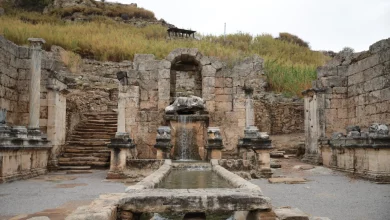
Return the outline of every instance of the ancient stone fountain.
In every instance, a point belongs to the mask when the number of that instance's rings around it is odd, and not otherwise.
[[[187,97],[179,97],[170,105],[165,108],[165,114],[164,119],[171,129],[171,135],[173,147],[171,154],[171,158],[178,160],[203,160],[206,158],[205,145],[205,136],[209,118],[208,113],[205,108],[205,103],[202,98],[195,96],[191,96]]]

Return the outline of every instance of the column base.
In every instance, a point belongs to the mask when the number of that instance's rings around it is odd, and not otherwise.
[[[119,171],[109,171],[107,174],[106,180],[107,179],[125,179],[128,177],[123,173],[125,172]]]
[[[50,171],[54,171],[58,170],[58,161],[57,159],[53,159],[48,161],[47,169]]]
[[[324,164],[322,162],[322,158],[320,154],[308,154],[306,153],[301,160],[302,162],[311,164],[316,165],[320,165]]]

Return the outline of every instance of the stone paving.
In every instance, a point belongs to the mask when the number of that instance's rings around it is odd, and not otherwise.
[[[95,170],[90,174],[65,175],[64,173],[54,173],[27,180],[17,181],[0,185],[0,220],[10,219],[15,220],[22,220],[37,216],[47,216],[52,220],[58,220],[63,219],[79,206],[87,205],[101,194],[112,193],[123,193],[127,186],[127,184],[116,182],[109,182],[105,180],[108,171]]]
[[[378,184],[365,180],[355,178],[345,173],[334,171],[324,167],[316,166],[312,169],[306,164],[299,162],[296,158],[290,159],[279,159],[279,163],[282,165],[282,169],[274,169],[274,176],[279,176],[298,178],[307,180],[307,182],[295,184],[276,183],[272,184],[267,179],[253,180],[251,182],[259,185],[266,196],[271,198],[272,205],[276,207],[289,206],[300,209],[305,212],[310,216],[324,216],[334,220],[380,220],[389,219],[390,213],[390,184]]]
[[[296,207],[312,216],[326,216],[333,220],[377,220],[387,219],[390,214],[390,185],[378,184],[364,180],[354,178],[351,176],[322,167],[316,167],[310,170],[308,166],[300,169],[303,164],[294,159],[278,159],[284,168],[275,170],[275,176],[295,177],[307,179],[307,182],[299,184],[269,183],[267,179],[255,180],[250,181],[260,186],[265,196],[270,197],[273,206],[277,207],[286,206]],[[123,193],[128,184],[116,182],[108,182],[104,180],[107,171],[96,170],[89,174],[66,175],[62,173],[52,173],[32,179],[3,184],[0,185],[0,220],[7,219],[17,219],[22,220],[38,216],[48,216],[51,220],[63,219],[79,206],[87,205],[101,194],[112,193]]]

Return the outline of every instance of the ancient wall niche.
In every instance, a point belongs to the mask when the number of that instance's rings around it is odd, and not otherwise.
[[[201,69],[199,65],[195,61],[193,57],[188,60],[180,60],[175,63],[171,66],[170,75],[170,81],[171,85],[170,94],[170,101],[172,102],[178,97],[187,97],[192,95],[202,97],[202,82]]]

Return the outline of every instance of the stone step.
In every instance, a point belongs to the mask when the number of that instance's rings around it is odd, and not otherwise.
[[[91,138],[104,139],[110,140],[111,138],[115,137],[115,135],[111,135],[107,134],[106,135],[92,134],[81,134],[79,135],[71,135],[69,138],[69,140],[76,141],[74,140],[86,139]]]
[[[81,146],[77,145],[79,146],[68,146],[63,149],[68,150],[78,150],[95,151],[97,152],[102,151],[110,151],[110,150],[106,145],[91,147],[93,146]]]
[[[65,174],[86,174],[93,173],[93,171],[89,170],[69,170],[65,172],[67,173]]]
[[[115,134],[116,132],[99,131],[86,131],[88,132],[82,131],[78,131],[76,130],[71,134],[76,135],[88,134],[103,135],[109,135],[113,133]]]
[[[110,132],[115,133],[117,130],[117,128],[105,128],[102,127],[98,128],[79,128],[75,129],[75,131],[80,132]]]
[[[86,161],[97,162],[102,161],[100,162],[105,162],[109,161],[110,158],[105,157],[105,158],[89,156],[85,157],[69,157],[71,158],[62,157],[58,158],[58,161],[61,162],[78,161]]]
[[[85,119],[92,120],[98,120],[113,119],[117,119],[117,114],[111,114],[109,115],[99,115],[89,116],[83,115],[87,118]]]
[[[83,153],[64,153],[64,154],[60,156],[65,158],[76,157],[83,157],[87,156],[102,157],[106,157],[104,158],[110,157],[111,152],[109,151],[106,152],[99,152]]]
[[[92,150],[76,149],[65,149],[65,151],[63,152],[68,153],[74,153],[85,154],[90,155],[94,153],[100,153],[111,152],[108,150],[96,150],[90,149]]]
[[[106,129],[110,130],[118,127],[117,126],[116,124],[89,124],[85,123],[87,124],[82,124],[78,125],[76,129]]]
[[[91,166],[59,166],[58,169],[61,170],[86,170],[91,169]]]
[[[87,121],[89,122],[83,122],[78,125],[81,126],[101,126],[116,127],[117,125],[117,121],[109,122],[106,121],[106,122],[97,123],[99,122],[93,122]]]
[[[110,141],[110,138],[95,138],[97,139],[89,138],[82,139],[80,138],[74,138],[76,139],[72,139],[71,141],[86,142],[105,142]]]
[[[89,123],[82,123],[77,126],[77,128],[111,128],[109,129],[116,128],[117,126],[116,122],[115,124],[105,124]]]
[[[105,167],[109,167],[110,163],[111,162],[107,162],[87,161],[66,161],[62,162],[59,162],[59,165],[62,166],[91,166],[91,168],[96,167],[102,168]]]
[[[102,120],[96,119],[91,119],[86,122],[86,123],[93,124],[113,124],[111,123],[115,124],[117,123],[117,119],[106,119]]]
[[[69,145],[73,145],[90,146],[102,146],[106,145],[110,143],[110,140],[106,140],[108,141],[67,141],[66,144]]]

